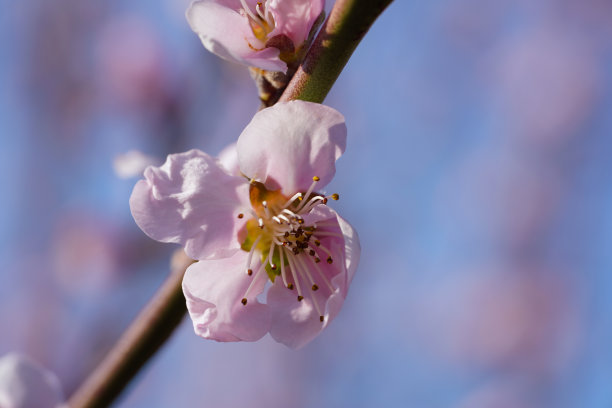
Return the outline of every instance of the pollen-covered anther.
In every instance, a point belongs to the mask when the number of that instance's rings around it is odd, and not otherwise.
[[[321,261],[320,258],[316,257],[314,259],[315,263],[319,263]]]
[[[277,269],[277,265],[275,264],[271,264],[270,267],[272,270],[276,270]]]
[[[318,181],[321,179],[317,176],[314,176],[313,179],[313,181],[317,182]]]
[[[237,218],[241,219],[245,216],[244,215],[243,213],[239,213],[237,216]]]
[[[330,196],[332,199],[337,201],[338,199],[339,201],[339,194],[335,193]]]
[[[289,283],[287,286],[287,287],[289,290],[293,290],[294,288],[294,287],[293,283]]]
[[[316,246],[320,246],[321,244],[319,240],[315,240],[314,242]]]
[[[320,322],[324,322],[325,318],[322,314],[320,317]]]
[[[304,297],[300,295],[298,296],[297,297],[298,302],[301,302],[304,298]]]
[[[247,275],[251,276],[253,274],[253,270],[251,269],[247,269]]]
[[[310,255],[313,256],[317,253],[315,251],[311,249],[309,252]]]
[[[242,305],[246,306],[248,301],[247,302],[247,298],[243,298],[241,301]]]
[[[311,288],[313,292],[314,291],[317,291],[319,289],[318,285],[314,284],[313,284]]]
[[[328,264],[332,264],[333,262],[333,260],[331,256],[329,256],[326,261],[327,261]]]

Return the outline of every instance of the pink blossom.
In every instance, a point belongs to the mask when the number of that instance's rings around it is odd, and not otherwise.
[[[198,0],[191,4],[186,15],[191,27],[199,36],[205,48],[224,59],[270,71],[287,71],[287,62],[292,60],[300,53],[313,25],[323,10],[325,0]]]
[[[335,174],[335,162],[345,150],[346,128],[342,115],[327,106],[301,101],[278,104],[257,113],[238,139],[236,150],[241,177],[229,171],[220,161],[198,150],[168,156],[166,163],[159,168],[148,167],[144,179],[136,184],[130,202],[132,213],[137,223],[146,234],[158,241],[181,243],[189,256],[200,261],[188,268],[183,283],[188,308],[196,333],[202,337],[222,341],[256,341],[269,331],[273,339],[295,348],[303,346],[328,325],[340,309],[357,266],[360,253],[359,240],[353,228],[333,210],[326,205],[329,199],[338,199],[338,194],[326,195],[320,192]],[[267,299],[264,304],[258,297]]]
[[[59,381],[56,376],[29,358],[20,354],[12,353],[4,356],[0,360],[0,407],[5,408],[58,408],[63,407],[63,397]]]

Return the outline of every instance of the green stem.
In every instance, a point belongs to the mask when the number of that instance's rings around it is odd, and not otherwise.
[[[186,268],[195,261],[190,259],[181,251],[173,257],[171,273],[151,300],[144,308],[113,348],[93,372],[71,397],[68,404],[70,408],[83,408],[106,407],[110,405],[139,371],[171,335],[174,330],[181,322],[186,312],[186,306],[181,285]]]
[[[322,103],[355,49],[376,19],[393,0],[337,0],[301,65],[279,100],[286,101],[297,99],[314,102]]]

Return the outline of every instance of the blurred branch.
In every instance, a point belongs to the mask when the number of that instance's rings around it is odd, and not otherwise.
[[[180,249],[173,257],[170,275],[105,358],[100,364],[71,397],[68,404],[72,408],[83,408],[108,407],[138,372],[171,335],[174,330],[181,322],[186,312],[186,305],[181,286],[185,271],[194,261],[186,256]]]
[[[281,97],[279,101],[287,101],[295,99],[321,103],[325,98],[359,43],[377,18],[393,0],[337,0],[304,60]]]

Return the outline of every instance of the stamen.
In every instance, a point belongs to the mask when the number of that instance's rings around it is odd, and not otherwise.
[[[239,213],[237,216],[237,218],[241,219],[245,216],[244,215],[243,213]]]
[[[260,217],[258,220],[258,224],[260,229],[263,229],[264,227],[264,220]]]
[[[316,184],[320,179],[318,176],[314,176],[313,179],[313,181],[310,186],[306,193],[304,195],[305,198],[307,199],[313,191],[314,187]],[[295,211],[299,213],[301,209],[305,206],[306,202],[304,201],[303,200],[301,204]]]
[[[299,193],[294,194],[282,207],[282,209],[285,209],[297,199],[301,198],[302,194],[302,193],[297,192]]]
[[[287,282],[287,279],[285,271],[285,267],[284,256],[281,249],[280,257],[281,269],[281,274],[284,286],[287,287],[289,286]]]
[[[266,20],[264,13],[261,10],[262,3],[261,2],[257,2],[256,6],[256,10],[258,14],[261,18],[262,20]]]
[[[268,257],[266,261],[270,266],[272,270],[276,270],[276,266],[273,262],[274,250],[275,252],[276,245],[272,244],[270,249],[269,252]]]
[[[259,235],[254,242],[249,252],[249,254],[247,258],[247,263],[246,267],[247,269],[247,273],[249,276],[252,275],[252,270],[250,269],[252,257],[257,245],[261,239],[263,235]]]
[[[316,205],[316,201],[322,201],[324,205],[325,204],[327,200],[325,197],[320,196],[316,196],[311,199],[308,202],[301,210],[298,211],[301,213],[307,213],[313,209]]]
[[[297,287],[298,297],[303,297],[301,289],[301,286],[298,277],[298,272],[299,272],[296,266],[294,257],[289,252],[286,248],[285,250],[287,253],[287,260],[289,261],[290,267],[290,271],[291,273],[296,286]]]
[[[263,206],[266,217],[266,218],[270,218],[270,213],[268,209],[268,206],[267,201],[262,201],[262,206]]]
[[[334,289],[330,282],[323,272],[319,266],[317,260],[316,262],[316,257],[315,260],[312,264],[315,268],[315,269],[321,277],[332,294],[334,291]],[[310,259],[312,258],[308,258],[306,259]]]
[[[339,194],[335,193],[333,194],[329,197],[336,201],[339,200]]]
[[[245,0],[240,0],[241,6],[242,4],[243,9],[248,16],[249,17],[254,21],[258,21],[258,17],[254,14],[253,13],[247,4]]]
[[[254,278],[251,281],[241,301],[241,303],[246,307],[248,295],[250,291],[254,285],[256,281],[261,274],[262,271],[266,271],[263,267],[264,265],[265,264],[261,263]]]

